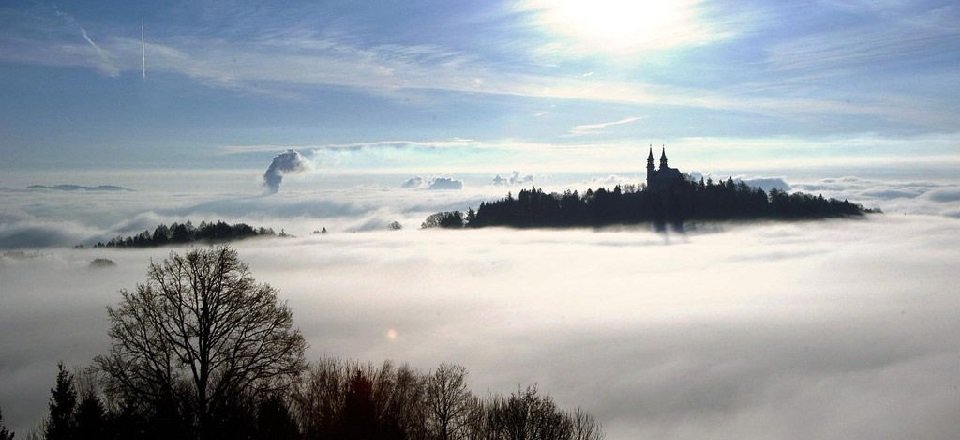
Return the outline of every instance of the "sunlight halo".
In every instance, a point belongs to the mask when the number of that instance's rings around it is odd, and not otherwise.
[[[710,39],[710,34],[699,21],[696,0],[657,1],[639,0],[531,0],[525,3],[525,9],[535,11],[536,21],[558,37],[572,40],[576,50],[614,54],[628,54],[652,50],[662,50],[703,43]]]

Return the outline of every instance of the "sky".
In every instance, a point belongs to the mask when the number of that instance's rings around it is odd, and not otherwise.
[[[281,5],[239,1],[182,2],[66,1],[4,1],[0,14],[0,170],[256,169],[287,147],[326,158],[325,167],[345,171],[398,171],[445,172],[509,169],[552,171],[620,171],[629,161],[644,157],[648,144],[669,144],[672,158],[742,167],[776,160],[819,164],[915,161],[938,163],[958,161],[960,30],[960,10],[953,2],[828,0],[719,2],[688,0],[674,2],[564,1],[471,2],[467,1],[285,2]]]

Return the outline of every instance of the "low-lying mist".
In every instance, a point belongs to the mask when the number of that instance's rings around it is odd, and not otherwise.
[[[960,290],[958,223],[955,219],[933,216],[884,215],[858,220],[718,225],[687,235],[659,235],[640,230],[597,232],[589,230],[537,231],[494,230],[339,233],[237,243],[241,258],[249,263],[255,278],[278,287],[310,345],[309,360],[325,355],[375,361],[390,359],[423,368],[454,361],[468,368],[473,390],[509,393],[519,384],[536,383],[565,407],[579,406],[597,416],[611,439],[657,438],[880,439],[946,439],[960,430]],[[105,306],[117,303],[121,287],[130,289],[142,279],[149,259],[163,259],[171,250],[54,249],[5,254],[0,259],[0,354],[0,402],[6,422],[24,437],[45,412],[58,360],[81,367],[108,347]],[[95,257],[113,260],[117,266],[89,267]]]
[[[289,174],[280,193],[265,195],[258,174],[211,172],[190,173],[170,172],[166,177],[147,174],[142,180],[125,174],[107,175],[96,181],[73,178],[88,185],[105,182],[132,187],[137,191],[57,191],[27,188],[38,182],[23,177],[0,180],[0,195],[6,203],[0,204],[0,248],[67,247],[105,242],[119,235],[134,235],[145,230],[153,231],[159,223],[213,221],[242,222],[302,236],[323,228],[333,232],[378,232],[397,222],[405,229],[416,229],[430,213],[477,208],[481,202],[498,200],[525,187],[537,186],[548,192],[625,185],[636,185],[642,181],[642,175],[550,175],[518,177],[495,184],[488,174],[449,177],[438,181],[458,183],[431,190],[428,179],[420,178],[422,185],[402,189],[404,182],[410,180],[409,175],[341,175],[306,172]],[[891,181],[850,176],[838,177],[790,179],[781,176],[732,176],[754,186],[802,191],[862,204],[868,208],[879,208],[891,215],[916,214],[959,218],[960,182],[956,179]],[[707,175],[720,179],[725,175]]]

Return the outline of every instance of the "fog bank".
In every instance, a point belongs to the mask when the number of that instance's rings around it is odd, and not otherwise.
[[[581,406],[603,422],[610,438],[945,439],[960,431],[960,337],[960,276],[954,268],[960,259],[957,220],[942,217],[882,216],[864,220],[720,225],[715,233],[661,236],[643,231],[403,231],[392,233],[336,234],[240,243],[240,257],[250,263],[254,276],[279,288],[311,346],[308,358],[332,355],[375,361],[391,359],[425,369],[448,360],[468,367],[473,390],[509,393],[519,384],[536,382],[564,407]],[[143,276],[148,261],[165,257],[170,250],[58,250],[0,256],[4,306],[0,308],[1,402],[7,422],[23,436],[45,411],[58,360],[81,366],[108,347],[105,307],[118,301],[120,288],[132,288]],[[97,256],[117,261],[117,267],[91,270],[87,264]]]

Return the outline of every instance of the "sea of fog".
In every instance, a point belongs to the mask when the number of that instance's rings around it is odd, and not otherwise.
[[[643,227],[590,230],[521,231],[498,229],[462,231],[418,230],[419,223],[433,211],[471,207],[531,184],[554,190],[637,183],[638,175],[518,175],[514,186],[491,185],[492,175],[449,176],[462,182],[462,190],[400,188],[412,175],[307,175],[286,177],[277,195],[262,195],[256,170],[122,173],[6,174],[0,177],[0,335],[0,403],[6,423],[24,437],[44,416],[58,361],[81,367],[108,348],[106,308],[143,278],[147,263],[178,249],[72,249],[74,245],[153,228],[159,222],[224,219],[287,230],[297,237],[245,241],[235,244],[257,279],[277,286],[310,344],[308,359],[335,356],[377,362],[387,359],[425,369],[453,361],[468,368],[471,388],[478,393],[508,393],[533,382],[565,407],[579,406],[598,417],[611,440],[645,438],[698,439],[948,439],[960,432],[960,295],[960,178],[948,173],[886,176],[840,171],[832,174],[771,172],[739,176],[746,181],[844,198],[886,211],[862,220],[702,224],[685,234],[656,234]],[[26,189],[67,183],[86,186],[115,185],[134,190]],[[117,266],[97,269],[89,265],[94,258],[110,258]],[[395,219],[405,227],[396,233],[384,230]],[[330,234],[311,234],[323,226]]]

